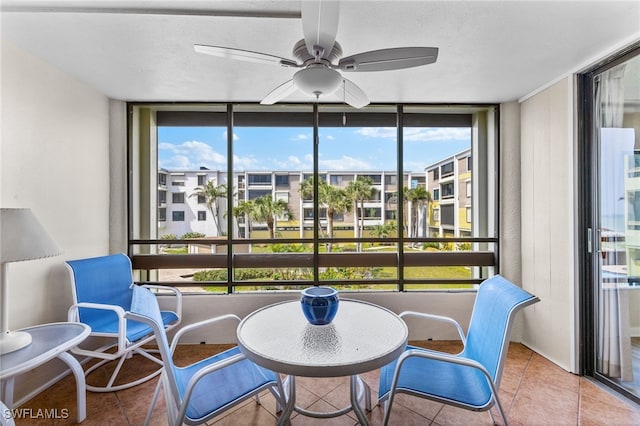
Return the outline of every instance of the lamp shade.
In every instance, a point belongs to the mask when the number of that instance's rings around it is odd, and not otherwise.
[[[29,208],[0,208],[0,237],[1,241],[0,256],[0,262],[4,263],[31,260],[55,256],[62,252],[59,246],[52,239]]]
[[[29,208],[16,209],[0,208],[0,276],[1,280],[0,291],[0,302],[2,308],[0,318],[0,355],[16,351],[29,345],[33,339],[29,333],[22,331],[11,332],[8,327],[9,319],[8,307],[9,307],[7,288],[7,263],[30,260],[54,256],[61,253],[61,249],[51,238]]]

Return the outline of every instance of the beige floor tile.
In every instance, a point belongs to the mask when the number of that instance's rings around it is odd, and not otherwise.
[[[518,425],[576,425],[578,420],[579,394],[575,392],[564,390],[559,387],[541,385],[539,381],[527,379],[516,395],[513,404],[507,414],[509,422]]]
[[[544,425],[640,425],[640,411],[636,405],[587,379],[571,374],[520,344],[511,344],[500,389],[500,397],[510,423],[515,426]],[[142,425],[158,379],[154,379],[132,389],[111,393],[87,393],[87,418],[81,425],[86,426],[98,425],[133,426]],[[406,395],[397,395],[391,414],[390,426],[433,425],[490,425],[490,418],[487,412],[477,413]],[[297,378],[297,404],[316,411],[331,411],[344,406],[349,402],[349,378],[331,378],[327,379]],[[69,409],[68,419],[20,419],[15,422],[19,426],[33,426],[74,425],[77,418],[75,379],[70,375],[23,405],[25,409],[61,408]],[[260,406],[252,399],[207,422],[208,425],[259,426],[276,424],[276,399],[266,390],[261,395]],[[176,355],[180,366],[215,354],[231,345],[186,345],[178,348]],[[355,415],[351,412],[346,415],[330,419],[312,419],[294,412],[292,419],[292,426],[334,425],[349,426],[356,424]],[[366,415],[373,426],[382,425],[383,409],[376,405],[379,369],[361,376],[371,386],[373,411]],[[159,426],[167,424],[164,396],[160,395],[150,425]],[[143,366],[147,361],[133,359],[130,364],[125,363],[125,369],[131,368],[135,371],[125,371],[125,377],[153,370],[153,363]],[[460,348],[459,343],[425,342],[425,346],[455,352]],[[496,414],[498,424],[502,423]]]

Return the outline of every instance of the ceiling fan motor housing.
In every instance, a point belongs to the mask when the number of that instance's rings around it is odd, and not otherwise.
[[[329,95],[335,92],[340,86],[342,82],[342,76],[337,71],[333,70],[322,64],[313,64],[295,73],[293,77],[293,81],[296,87],[301,91],[306,94],[315,96],[316,98],[323,95]]]

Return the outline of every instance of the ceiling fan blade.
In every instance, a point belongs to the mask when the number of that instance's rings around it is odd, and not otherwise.
[[[327,59],[331,52],[334,45],[338,27],[339,17],[339,2],[336,0],[301,0],[301,12],[304,38],[307,49],[314,58],[316,57],[315,46],[323,49],[317,56]]]
[[[194,48],[196,52],[215,56],[229,59],[240,60],[249,62],[277,64],[282,66],[291,67],[300,67],[295,61],[289,59],[283,58],[268,54],[233,48],[196,44],[195,43]]]
[[[370,102],[366,94],[356,84],[349,80],[343,77],[343,92],[344,102],[355,108],[361,108],[369,104]]]
[[[292,79],[277,87],[268,94],[262,100],[259,104],[266,105],[271,105],[285,98],[294,93],[297,89]]]
[[[438,48],[430,47],[402,47],[377,50],[365,52],[342,58],[339,62],[337,68],[346,71],[366,72],[371,71],[381,71],[401,69],[415,67],[433,63],[437,60],[438,52]]]

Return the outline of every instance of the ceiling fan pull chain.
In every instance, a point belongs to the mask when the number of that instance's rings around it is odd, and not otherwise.
[[[343,86],[343,101],[345,104],[346,106],[346,83],[344,79],[342,80]],[[346,110],[347,109],[343,110],[343,114],[342,121],[343,127],[346,126]]]

